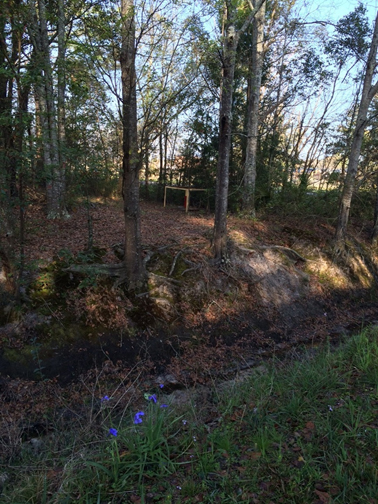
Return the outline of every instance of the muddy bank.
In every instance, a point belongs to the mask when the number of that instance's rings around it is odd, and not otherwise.
[[[65,252],[35,273],[26,290],[26,301],[20,314],[0,327],[0,376],[33,380],[55,379],[62,385],[75,381],[93,368],[102,369],[109,361],[113,369],[122,370],[143,369],[144,374],[172,373],[179,383],[205,382],[208,375],[226,373],[243,365],[259,356],[277,355],[299,346],[318,345],[330,339],[336,342],[346,335],[378,321],[377,284],[377,257],[372,250],[355,241],[349,245],[347,255],[336,260],[326,248],[297,237],[292,231],[284,246],[257,242],[244,230],[231,230],[228,259],[221,265],[212,264],[208,239],[187,237],[168,246],[145,249],[149,279],[146,292],[131,299],[107,278],[91,271],[91,263],[81,269],[83,258]]]
[[[227,375],[234,370],[243,369],[251,362],[276,355],[280,356],[294,349],[318,346],[327,341],[336,344],[344,340],[345,336],[355,333],[365,327],[378,324],[378,305],[373,301],[371,291],[361,289],[353,292],[334,293],[326,299],[309,298],[293,306],[289,305],[282,308],[281,312],[265,314],[253,309],[237,313],[224,314],[211,323],[201,314],[196,325],[188,327],[177,322],[170,324],[159,321],[153,326],[144,329],[134,328],[132,333],[101,330],[89,332],[87,327],[67,326],[66,331],[70,338],[55,340],[46,340],[46,335],[39,338],[38,331],[41,326],[46,329],[45,322],[35,316],[35,325],[26,317],[26,323],[17,325],[17,334],[13,333],[15,326],[10,324],[0,329],[4,345],[0,354],[0,376],[33,380],[55,379],[62,387],[76,380],[92,369],[102,370],[110,361],[114,373],[121,369],[136,369],[139,374],[141,368],[146,376],[173,373],[178,383],[186,385],[198,382],[203,383],[217,375]],[[4,343],[6,333],[8,343]]]

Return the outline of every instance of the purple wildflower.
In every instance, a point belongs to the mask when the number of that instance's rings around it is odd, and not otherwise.
[[[169,406],[166,404],[162,404],[161,403],[160,408],[166,408]]]
[[[161,390],[164,386],[164,384],[161,384],[159,386]]]
[[[154,394],[150,396],[149,395],[148,400],[152,400],[156,405],[157,399],[155,394]]]
[[[144,412],[142,411],[138,412],[137,412],[134,417],[134,424],[138,424],[142,423],[142,418],[139,418],[144,415]]]
[[[101,398],[101,403],[107,401],[109,401],[110,400],[108,396],[106,394],[105,396]]]
[[[118,433],[118,431],[114,428],[110,428],[109,431],[109,435],[111,435],[115,437],[117,437]]]

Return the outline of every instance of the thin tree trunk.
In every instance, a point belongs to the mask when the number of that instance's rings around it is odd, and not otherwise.
[[[165,189],[165,187],[167,183],[167,168],[168,148],[168,131],[166,128],[164,136],[164,160],[163,179],[163,186]]]
[[[334,243],[334,248],[335,252],[340,252],[344,250],[345,246],[346,233],[355,182],[363,137],[367,122],[367,117],[369,106],[378,89],[378,82],[372,85],[372,82],[377,62],[376,60],[378,43],[378,13],[377,15],[372,40],[367,62],[361,98],[353,138],[349,159],[348,167],[342,194]]]
[[[0,162],[3,169],[3,173],[6,179],[2,182],[6,184],[6,191],[7,197],[11,197],[16,196],[16,179],[15,162],[13,154],[14,150],[13,123],[12,110],[13,103],[14,73],[15,65],[18,57],[17,30],[12,25],[12,52],[10,57],[8,53],[5,31],[6,21],[5,14],[0,17],[0,67],[6,71],[0,72],[0,115],[1,119],[0,132]]]
[[[250,74],[248,81],[247,128],[247,139],[244,177],[243,210],[247,211],[253,218],[255,215],[255,197],[256,175],[256,167],[259,117],[259,103],[262,75],[264,49],[263,47],[264,31],[265,9],[265,4],[263,4],[253,20],[252,27],[253,31],[252,36],[252,45],[250,67]]]
[[[149,164],[149,149],[150,145],[149,142],[149,133],[147,130],[145,138],[145,150],[144,154],[145,162],[145,196],[148,201],[150,199],[149,188],[150,167]]]
[[[65,128],[65,103],[66,81],[66,53],[65,30],[65,12],[64,10],[65,0],[58,0],[58,22],[57,26],[58,48],[57,70],[58,74],[57,83],[57,122],[59,165],[59,176],[61,197],[65,197],[66,189],[66,158],[65,145],[66,141]]]
[[[225,34],[223,40],[223,67],[221,91],[220,113],[219,136],[219,146],[217,172],[216,190],[215,213],[213,243],[214,256],[216,261],[220,261],[224,259],[227,254],[227,210],[228,202],[229,170],[231,139],[232,108],[234,77],[236,57],[236,53],[240,37],[240,35],[244,33],[265,0],[259,0],[255,8],[254,7],[241,28],[236,32],[234,22],[237,14],[236,9],[230,0],[226,1]]]
[[[25,131],[27,127],[27,122],[26,118],[28,110],[28,105],[30,90],[30,85],[23,86],[18,78],[18,107],[17,120],[15,130],[15,151],[16,167],[18,175],[19,218],[19,241],[20,251],[16,290],[16,295],[19,299],[21,295],[21,286],[25,265],[25,211],[24,188],[24,164],[23,157],[25,138]]]
[[[374,211],[374,215],[373,228],[371,240],[372,240],[372,245],[377,248],[378,242],[378,176],[377,178],[377,183],[376,194]]]
[[[227,214],[228,198],[229,176],[229,166],[231,139],[232,103],[235,65],[238,42],[232,18],[233,13],[227,8],[226,32],[223,45],[223,66],[220,111],[219,136],[219,146],[216,185],[215,217],[214,226],[214,238],[213,243],[215,260],[222,260],[226,254],[227,240]]]
[[[65,209],[64,199],[65,197],[65,184],[64,175],[61,171],[60,167],[57,117],[54,94],[51,57],[49,43],[45,0],[38,0],[38,13],[33,3],[29,3],[31,10],[31,17],[28,23],[28,28],[34,48],[34,62],[38,76],[38,82],[35,89],[38,96],[41,115],[40,114],[44,154],[44,160],[47,183],[46,182],[47,213],[49,218],[59,218],[68,215]]]
[[[139,197],[139,166],[137,138],[137,112],[135,58],[136,57],[135,40],[134,7],[133,0],[122,0],[121,4],[122,26],[122,43],[120,56],[122,84],[122,114],[123,136],[123,190],[125,227],[125,252],[124,261],[126,276],[126,286],[128,290],[136,290],[142,287],[145,279],[145,273],[142,261],[141,250]]]
[[[0,14],[0,68],[4,71],[0,72],[0,115],[1,119],[0,128],[0,184],[1,188],[0,195],[0,273],[4,273],[6,289],[15,294],[17,289],[17,273],[15,252],[16,238],[16,221],[13,209],[12,197],[17,195],[16,180],[16,169],[15,134],[15,120],[13,112],[14,100],[14,78],[16,70],[15,66],[19,53],[19,39],[12,12],[11,19],[12,39],[11,56],[9,53],[6,38],[6,24],[8,20],[3,10]]]
[[[159,133],[159,169],[158,184],[157,193],[156,198],[157,196],[157,200],[159,203],[162,199],[164,191],[163,188],[163,166],[164,162],[163,149],[163,134],[162,129]]]

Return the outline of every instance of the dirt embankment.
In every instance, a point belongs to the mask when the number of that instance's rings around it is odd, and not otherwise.
[[[212,265],[209,240],[212,224],[212,216],[183,213],[181,209],[166,209],[148,204],[143,211],[143,238],[146,264],[149,274],[149,289],[130,300],[121,290],[113,289],[109,279],[97,273],[80,273],[80,268],[69,268],[102,258],[105,263],[116,261],[122,219],[119,207],[98,206],[93,209],[95,240],[99,254],[95,258],[83,252],[86,216],[79,210],[70,220],[60,224],[59,240],[39,213],[33,222],[37,230],[29,235],[29,259],[36,259],[39,253],[43,264],[31,273],[27,291],[28,301],[21,316],[0,328],[0,371],[3,376],[20,376],[28,379],[55,378],[66,384],[96,367],[100,368],[108,361],[119,370],[131,369],[143,361],[148,372],[173,374],[177,383],[204,382],[208,375],[247,366],[261,356],[289,350],[300,345],[316,345],[330,338],[336,341],[346,333],[378,320],[378,309],[376,301],[377,257],[364,241],[354,239],[349,243],[345,257],[335,260],[331,253],[332,228],[322,223],[308,223],[305,229],[302,222],[255,221],[229,218],[230,239],[228,259],[221,265]],[[34,247],[35,240],[39,240],[40,248]]]

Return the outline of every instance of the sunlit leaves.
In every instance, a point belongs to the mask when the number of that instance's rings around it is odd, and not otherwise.
[[[336,34],[334,38],[330,40],[326,47],[326,52],[334,57],[340,64],[352,56],[361,59],[365,57],[370,45],[370,40],[371,30],[369,21],[366,15],[366,8],[360,3],[354,11],[340,19],[336,26]]]

